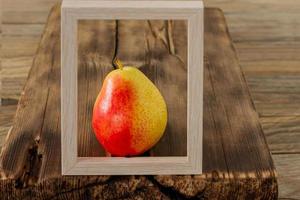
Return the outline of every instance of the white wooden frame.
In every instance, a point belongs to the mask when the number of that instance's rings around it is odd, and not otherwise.
[[[203,25],[204,21],[203,16],[203,5],[202,1],[136,1],[126,0],[120,1],[110,0],[106,1],[102,0],[64,0],[62,5],[61,28],[62,37],[61,39],[62,45],[61,58],[62,62],[61,77],[61,106],[62,156],[62,175],[116,175],[139,174],[198,174],[202,173],[202,149],[203,93]],[[188,100],[187,111],[188,115],[187,120],[187,156],[183,157],[135,157],[131,158],[111,157],[77,157],[77,136],[77,119],[77,59],[77,24],[79,19],[180,19],[188,21]]]

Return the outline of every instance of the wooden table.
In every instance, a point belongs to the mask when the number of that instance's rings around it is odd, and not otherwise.
[[[259,197],[263,199],[275,199],[277,195],[277,187],[276,174],[273,163],[246,84],[238,62],[235,50],[230,39],[224,17],[221,11],[217,9],[205,9],[205,66],[204,129],[204,153],[203,164],[204,174],[191,176],[65,176],[61,177],[60,152],[60,100],[59,96],[60,78],[60,6],[56,5],[52,10],[22,96],[20,100],[12,129],[2,150],[0,159],[1,173],[0,185],[2,198],[31,199],[81,199],[88,198],[123,199],[136,199],[140,198],[149,199],[181,199],[193,197],[197,198],[220,199],[242,199]]]

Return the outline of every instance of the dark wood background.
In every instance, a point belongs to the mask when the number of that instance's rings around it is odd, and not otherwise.
[[[82,157],[105,156],[105,152],[97,140],[93,132],[91,124],[92,118],[92,111],[95,100],[101,88],[101,85],[106,75],[114,69],[112,62],[115,58],[119,58],[125,66],[136,66],[153,82],[160,91],[166,102],[168,111],[168,123],[164,134],[160,141],[147,153],[153,156],[187,156],[187,28],[186,21],[182,20],[167,21],[161,20],[152,20],[148,21],[142,20],[80,20],[78,27],[78,111],[78,155]]]
[[[272,155],[279,174],[279,196],[284,199],[288,198],[299,199],[300,195],[300,149],[300,112],[299,108],[300,98],[300,62],[299,58],[300,52],[300,28],[299,24],[300,12],[300,2],[295,0],[263,0],[259,1],[243,0],[207,0],[205,5],[222,8],[225,12],[226,17],[233,40],[239,54],[239,58],[253,97]],[[32,0],[28,1],[18,0],[3,0],[0,8],[2,12],[1,41],[1,80],[2,85],[0,90],[3,106],[0,107],[0,146],[2,145],[12,122],[16,107],[17,100],[20,95],[33,59],[49,10],[57,0]]]

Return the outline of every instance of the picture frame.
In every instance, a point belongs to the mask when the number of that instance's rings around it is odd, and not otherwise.
[[[202,1],[139,1],[125,0],[121,1],[83,0],[64,0],[61,9],[61,119],[61,125],[62,135],[61,139],[62,163],[62,175],[120,175],[141,174],[145,175],[164,174],[202,174],[202,155],[203,119],[203,36],[203,14],[204,10]],[[78,88],[77,71],[74,66],[78,66],[77,59],[78,55],[77,38],[77,21],[82,19],[87,20],[144,19],[180,19],[187,20],[188,24],[188,76],[187,99],[187,156],[159,157],[78,157],[77,150],[77,123]]]

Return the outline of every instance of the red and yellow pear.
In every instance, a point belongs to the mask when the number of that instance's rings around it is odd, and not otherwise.
[[[167,109],[165,101],[157,87],[138,69],[136,67],[128,66],[123,66],[121,62],[117,59],[116,64],[118,68],[109,73],[104,80],[101,90],[94,105],[93,114],[92,125],[97,139],[108,153],[114,156],[131,156],[140,155],[154,146],[162,136],[166,127],[167,121]]]

